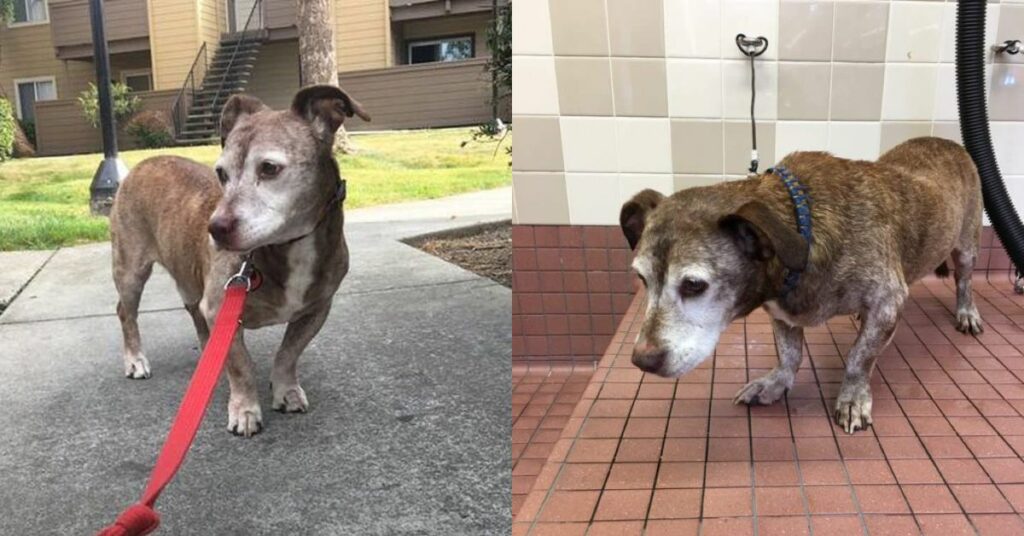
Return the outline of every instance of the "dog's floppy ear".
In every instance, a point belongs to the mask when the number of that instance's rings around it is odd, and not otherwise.
[[[292,112],[313,124],[324,139],[334,134],[344,121],[346,117],[358,116],[366,121],[370,121],[370,117],[358,102],[341,89],[331,85],[317,85],[304,88],[295,95],[291,107]]]
[[[241,94],[236,94],[229,98],[222,110],[220,120],[220,134],[222,145],[230,132],[235,126],[242,116],[256,113],[268,109],[258,98],[252,96]]]
[[[734,241],[743,253],[754,259],[764,261],[777,256],[784,267],[793,270],[801,270],[805,268],[808,260],[808,243],[795,229],[795,223],[783,221],[765,205],[754,200],[743,205],[734,213],[721,218],[719,225]]]
[[[647,217],[659,203],[666,197],[659,192],[651,189],[645,189],[637,194],[623,205],[620,212],[620,225],[631,249],[635,249],[643,233]]]

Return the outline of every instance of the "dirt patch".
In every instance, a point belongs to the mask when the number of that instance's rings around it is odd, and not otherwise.
[[[406,243],[477,274],[491,279],[511,289],[512,272],[511,267],[512,258],[511,227],[510,220],[494,223],[475,226],[413,238],[406,241]]]

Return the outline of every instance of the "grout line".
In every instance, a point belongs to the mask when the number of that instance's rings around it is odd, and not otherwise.
[[[705,527],[704,506],[707,487],[707,479],[711,437],[711,419],[713,410],[715,377],[718,366],[717,358],[718,358],[717,348],[711,364],[711,373],[705,434],[705,450],[703,462],[703,470],[702,483],[700,497],[700,507],[698,519],[698,536],[703,536]]]
[[[4,303],[0,303],[0,317],[8,309],[28,286],[49,263],[61,249],[59,247],[52,252],[17,290],[13,294],[8,301]]]
[[[755,466],[755,462],[752,419],[751,405],[746,405],[747,422],[748,432],[748,442],[750,457],[749,461],[751,482],[750,488],[751,492],[752,518],[755,536],[759,533],[757,509],[757,499],[756,495],[757,485]],[[748,383],[750,380],[750,366],[748,348],[748,340],[749,340],[747,328],[749,324],[746,317],[743,321],[745,378]],[[712,398],[714,394],[714,386],[712,392]],[[794,445],[794,457],[795,455],[795,443]]]
[[[782,401],[785,405],[787,422],[789,426],[790,438],[793,444],[794,459],[799,481],[799,487],[801,498],[805,511],[805,520],[808,526],[809,535],[814,536],[814,531],[811,516],[811,511],[806,489],[806,485],[796,443],[798,439],[795,435],[788,396],[790,390],[786,389]],[[810,351],[805,339],[803,340],[801,351],[801,364],[803,359],[803,348],[807,347],[807,358],[810,363]],[[776,343],[776,352],[779,353],[777,342]],[[794,386],[796,382],[796,374],[794,374]],[[773,332],[773,340],[775,339]]]

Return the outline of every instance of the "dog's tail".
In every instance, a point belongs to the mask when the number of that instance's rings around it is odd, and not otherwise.
[[[936,268],[934,272],[939,278],[947,278],[950,274],[950,270],[948,266],[946,261],[942,261],[944,262]]]

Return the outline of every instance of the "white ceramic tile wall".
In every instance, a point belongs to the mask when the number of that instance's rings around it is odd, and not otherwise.
[[[765,35],[772,45],[757,61],[757,109],[762,154],[778,159],[795,150],[827,150],[844,157],[872,159],[905,136],[927,133],[959,140],[955,84],[955,1],[877,0],[516,0],[513,12],[514,89],[512,114],[535,139],[526,142],[520,134],[514,157],[515,216],[517,223],[615,225],[621,203],[639,189],[652,188],[665,192],[737,178],[733,173],[746,166],[746,151],[739,151],[737,136],[750,130],[736,127],[749,116],[750,66],[734,45],[735,34]],[[1024,74],[1020,58],[996,58],[990,53],[986,84],[996,83],[992,129],[997,156],[1011,194],[1024,207],[1024,110],[1024,83],[1015,79]],[[1024,0],[988,2],[987,43],[1009,38],[1024,39]],[[816,24],[813,32],[794,36],[800,25]],[[626,20],[640,21],[651,28],[630,27]],[[815,74],[813,81],[799,73]],[[582,29],[579,21],[592,21]]]

